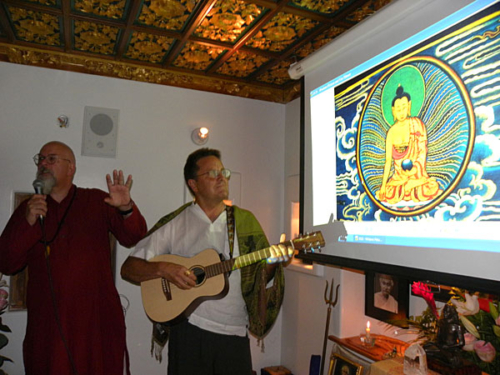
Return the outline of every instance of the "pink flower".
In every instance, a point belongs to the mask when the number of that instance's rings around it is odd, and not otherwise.
[[[477,341],[477,338],[472,334],[468,332],[467,331],[464,335],[464,338],[465,344],[462,348],[463,350],[468,351],[474,351],[474,345]]]
[[[496,320],[495,318],[495,324],[498,326],[500,326],[500,316],[498,317],[497,318]]]
[[[475,342],[474,347],[474,349],[476,353],[483,362],[487,362],[487,363],[491,362],[495,359],[496,353],[496,351],[492,344],[488,342],[488,343],[482,340]]]
[[[425,283],[419,282],[414,282],[412,285],[412,291],[415,295],[420,296],[426,301],[428,305],[431,309],[437,320],[439,317],[437,310],[436,305],[434,298],[434,294],[430,291],[430,289]]]

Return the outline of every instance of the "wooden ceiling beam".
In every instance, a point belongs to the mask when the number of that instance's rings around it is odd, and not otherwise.
[[[131,5],[129,9],[126,17],[125,28],[121,32],[116,53],[116,60],[121,60],[122,59],[132,31],[131,30],[132,27],[139,11],[140,1],[131,1]]]
[[[209,69],[206,73],[214,73],[235,53],[246,44],[246,42],[259,32],[262,27],[270,20],[287,4],[288,0],[279,0],[273,8],[273,9],[266,13],[252,26],[250,30],[246,33],[234,44],[233,48],[216,61]]]
[[[189,23],[183,35],[180,39],[176,41],[164,64],[165,67],[171,65],[178,55],[182,50],[184,46],[191,36],[192,34],[201,23],[206,16],[209,12],[217,0],[204,0],[200,5],[197,10],[194,16]]]
[[[70,14],[71,9],[70,2],[72,0],[62,0],[62,16],[63,30],[62,34],[64,46],[64,51],[69,53],[72,49],[72,27],[71,23]]]
[[[15,34],[11,28],[10,23],[7,16],[3,6],[0,5],[0,25],[2,29],[5,33],[7,37],[9,42],[14,43],[16,39]]]

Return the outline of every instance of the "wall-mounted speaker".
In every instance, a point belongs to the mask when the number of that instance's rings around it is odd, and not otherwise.
[[[112,158],[116,157],[117,134],[119,115],[119,110],[113,109],[86,106],[84,109],[83,134],[82,143],[82,155],[89,156],[108,157]]]

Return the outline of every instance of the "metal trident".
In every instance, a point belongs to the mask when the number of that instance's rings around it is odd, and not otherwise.
[[[330,318],[332,308],[337,304],[338,298],[338,293],[340,284],[337,285],[336,290],[335,300],[333,300],[333,293],[334,279],[332,278],[330,289],[329,298],[327,298],[328,288],[328,281],[326,281],[326,286],[324,296],[325,302],[328,306],[326,326],[324,338],[323,349],[321,360],[320,375],[323,375],[325,356],[329,330]]]

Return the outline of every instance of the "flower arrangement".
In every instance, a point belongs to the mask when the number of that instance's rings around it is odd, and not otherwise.
[[[5,280],[2,280],[3,275],[0,272],[0,350],[5,347],[8,343],[8,338],[2,332],[11,332],[10,328],[2,323],[1,315],[3,314],[5,310],[8,306],[8,293],[3,287],[7,286]],[[0,368],[3,367],[4,362],[7,361],[13,362],[8,358],[0,355]],[[4,371],[0,369],[0,375],[7,375]]]
[[[461,352],[463,358],[477,365],[482,371],[492,375],[500,375],[500,324],[499,303],[498,299],[486,298],[477,294],[472,294],[457,288],[452,288],[450,293],[451,297],[447,304],[455,307],[463,328],[465,344]],[[414,294],[423,298],[427,303],[428,307],[419,317],[410,317],[407,323],[418,330],[417,340],[423,343],[430,342],[435,342],[436,338],[439,315],[431,289],[426,284],[419,282],[413,282],[412,289]]]

